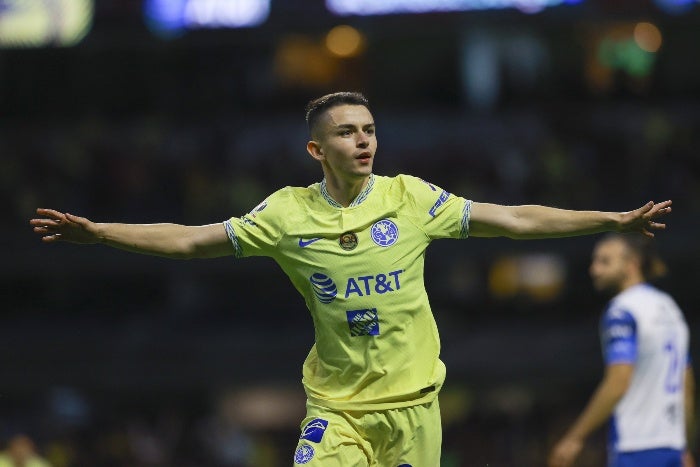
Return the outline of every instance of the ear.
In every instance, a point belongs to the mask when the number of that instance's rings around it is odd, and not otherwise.
[[[317,160],[321,161],[325,160],[325,156],[323,150],[321,146],[318,142],[312,140],[307,143],[307,150],[312,157]]]

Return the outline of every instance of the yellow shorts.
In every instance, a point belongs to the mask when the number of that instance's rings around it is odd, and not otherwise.
[[[429,403],[402,408],[378,411],[337,411],[318,406],[307,402],[307,416],[301,424],[301,435],[294,454],[294,466],[323,467],[436,467],[440,465],[440,457],[442,434],[438,399]]]

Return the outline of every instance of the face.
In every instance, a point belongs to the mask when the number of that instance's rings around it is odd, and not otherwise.
[[[330,171],[329,175],[345,179],[362,178],[371,175],[374,157],[377,147],[377,142],[373,117],[367,108],[361,105],[340,105],[327,110],[320,120],[314,132],[314,141],[310,141],[307,146],[308,151],[313,157],[322,162],[326,171]]]
[[[617,240],[606,240],[597,244],[594,250],[592,261],[589,271],[595,288],[599,291],[614,294],[622,290],[629,277],[632,259],[624,242]]]

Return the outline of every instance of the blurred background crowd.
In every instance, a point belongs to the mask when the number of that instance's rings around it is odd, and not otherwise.
[[[386,0],[0,0],[0,188],[5,207],[0,229],[2,249],[0,337],[0,461],[40,456],[55,467],[273,467],[290,465],[305,407],[300,367],[313,341],[312,323],[300,297],[273,261],[257,258],[178,262],[127,254],[98,246],[42,245],[26,223],[37,207],[51,207],[104,222],[209,224],[246,213],[271,192],[285,185],[307,186],[320,180],[321,170],[307,154],[303,107],[309,99],[338,90],[360,90],[370,98],[380,144],[374,168],[379,175],[413,174],[469,199],[507,204],[545,204],[569,209],[631,210],[650,200],[674,199],[668,230],[658,235],[657,246],[669,269],[659,285],[676,297],[691,327],[691,355],[696,358],[700,199],[700,2],[693,0]],[[586,274],[595,236],[570,239],[517,242],[501,238],[434,242],[426,257],[426,284],[441,333],[448,378],[441,397],[445,425],[443,467],[523,467],[543,465],[548,449],[582,407],[603,371],[596,328],[606,298],[595,293]],[[579,466],[604,465],[605,432],[590,441]]]

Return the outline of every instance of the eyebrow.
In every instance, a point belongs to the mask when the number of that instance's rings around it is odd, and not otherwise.
[[[345,124],[339,124],[335,126],[335,128],[340,129],[344,129],[346,128],[351,129],[356,128],[356,125],[347,123]],[[367,123],[363,125],[362,124],[362,128],[372,127],[375,126],[375,122],[370,122],[372,123]]]

